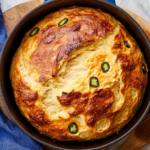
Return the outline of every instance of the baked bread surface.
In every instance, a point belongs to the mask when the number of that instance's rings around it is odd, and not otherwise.
[[[122,24],[109,14],[92,8],[80,7],[63,8],[48,15],[39,22],[30,30],[26,33],[20,45],[13,58],[10,71],[10,77],[17,106],[18,106],[21,112],[34,127],[41,133],[53,139],[64,141],[76,140],[83,141],[101,139],[118,132],[126,124],[132,119],[139,108],[142,102],[147,83],[148,73],[143,73],[142,68],[143,64],[147,67],[144,57],[137,43],[131,35],[130,35]],[[78,131],[74,134],[70,133],[68,127],[70,123],[76,123],[78,127]],[[99,80],[99,87],[94,87],[90,86],[90,78],[94,76]],[[108,72],[103,72],[101,65],[104,62],[109,62],[110,68]],[[39,31],[36,35],[31,37],[29,36],[32,30],[38,26]],[[67,23],[61,26],[57,25],[65,18],[69,19]],[[127,40],[130,47],[126,47],[124,43]]]

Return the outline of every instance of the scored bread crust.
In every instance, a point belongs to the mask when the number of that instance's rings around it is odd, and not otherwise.
[[[147,67],[144,57],[137,43],[131,35],[127,31],[124,26],[111,15],[96,9],[84,7],[71,7],[62,9],[48,15],[39,22],[30,30],[26,33],[20,45],[13,58],[10,71],[10,78],[14,93],[15,101],[21,112],[32,125],[41,133],[53,139],[64,141],[78,140],[79,141],[85,141],[101,139],[118,132],[125,125],[132,119],[142,103],[142,101],[148,80],[148,73],[143,74],[142,65],[143,64]],[[78,132],[75,134],[71,134],[68,129],[68,125],[74,121],[78,126]],[[96,76],[99,81],[99,87],[90,87],[89,81],[92,76]],[[110,70],[106,73],[103,72],[101,68],[101,63],[105,61],[109,62]],[[40,28],[39,33],[32,37],[29,36],[30,32],[36,27]],[[58,23],[65,18],[68,18],[68,22],[59,28]],[[124,45],[124,41],[128,41],[131,48],[128,48]]]

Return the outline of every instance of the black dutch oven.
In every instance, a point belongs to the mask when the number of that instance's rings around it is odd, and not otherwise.
[[[82,150],[85,149],[94,150],[98,150],[109,146],[117,142],[122,139],[130,133],[139,125],[142,120],[146,115],[149,109],[150,105],[150,83],[148,83],[145,95],[143,101],[142,105],[139,110],[134,117],[120,132],[104,139],[87,142],[61,142],[55,141],[55,142],[51,139],[40,134],[21,114],[15,103],[15,101],[9,77],[9,73],[11,61],[13,56],[17,49],[25,33],[34,25],[45,16],[50,13],[59,10],[57,9],[73,6],[85,6],[95,8],[99,8],[103,11],[108,13],[112,15],[122,23],[127,29],[132,36],[133,36],[140,46],[142,51],[144,54],[148,66],[150,66],[150,44],[148,39],[141,27],[136,23],[134,19],[130,17],[127,13],[120,8],[106,1],[102,0],[52,0],[36,8],[29,13],[18,23],[9,36],[6,41],[1,54],[0,65],[0,92],[3,104],[9,115],[15,124],[20,128],[28,135],[36,141],[47,146],[51,148],[63,150],[78,149]],[[150,74],[149,72],[148,80],[150,81]]]

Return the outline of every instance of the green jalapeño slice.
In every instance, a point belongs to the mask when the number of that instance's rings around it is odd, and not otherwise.
[[[99,82],[98,78],[93,76],[93,77],[90,78],[90,86],[93,87],[98,87],[99,86]]]
[[[147,73],[147,70],[145,65],[143,64],[142,63],[142,68],[143,74]]]
[[[69,132],[72,134],[76,134],[78,131],[78,127],[76,123],[72,122],[71,124],[70,122],[68,129],[69,127]]]
[[[110,66],[107,62],[103,62],[101,65],[101,68],[103,72],[108,72],[110,68]]]
[[[124,41],[124,45],[128,48],[130,48],[129,42],[128,41]]]
[[[36,35],[39,31],[40,29],[37,27],[35,28],[30,32],[29,36],[32,37]]]
[[[58,25],[59,27],[64,25],[68,22],[68,18],[64,18],[64,19],[60,21]]]

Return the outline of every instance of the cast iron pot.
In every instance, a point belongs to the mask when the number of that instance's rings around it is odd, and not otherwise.
[[[110,3],[103,0],[52,0],[36,8],[29,13],[18,23],[9,36],[4,46],[1,54],[0,65],[0,92],[3,104],[12,121],[28,135],[35,140],[40,143],[55,149],[65,150],[68,149],[79,149],[84,150],[82,149],[98,150],[111,145],[115,143],[123,138],[128,135],[131,131],[135,129],[139,123],[140,123],[147,113],[149,109],[150,105],[150,91],[150,84],[148,83],[147,89],[144,97],[142,105],[139,110],[136,114],[133,120],[130,121],[119,133],[120,134],[115,134],[111,136],[101,140],[97,140],[89,142],[82,142],[84,143],[76,142],[55,142],[51,139],[40,134],[21,114],[15,103],[15,101],[9,77],[9,73],[11,61],[13,56],[17,49],[25,33],[34,25],[45,16],[51,12],[56,11],[61,8],[68,7],[76,5],[77,6],[86,6],[95,8],[99,8],[103,11],[109,13],[125,25],[130,34],[134,37],[140,46],[145,56],[146,61],[149,67],[150,65],[150,45],[149,41],[147,37],[139,25],[124,11],[118,7]],[[148,80],[150,81],[150,74],[149,72]]]

